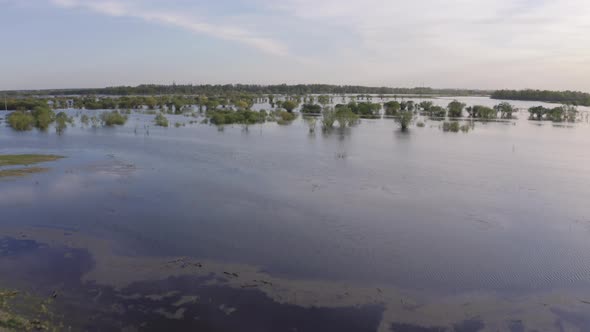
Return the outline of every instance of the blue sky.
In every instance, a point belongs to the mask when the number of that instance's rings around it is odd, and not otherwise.
[[[214,1],[160,0],[1,0],[0,39],[3,45],[0,62],[0,89],[95,87],[149,83],[255,83],[264,84],[287,83],[315,83],[472,88],[533,88],[590,90],[590,0],[418,0],[408,1],[386,0],[221,0]]]

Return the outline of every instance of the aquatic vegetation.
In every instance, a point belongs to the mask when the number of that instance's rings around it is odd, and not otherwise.
[[[309,133],[315,133],[317,118],[315,117],[307,116],[303,118],[308,127],[309,131]]]
[[[440,106],[431,106],[426,112],[430,117],[437,118],[444,118],[446,115],[446,109]]]
[[[345,105],[341,104],[336,105],[335,107],[337,111],[342,108],[347,108],[355,114],[362,118],[368,118],[370,119],[379,118],[380,116],[379,112],[381,108],[381,104],[376,103],[366,102],[357,103],[353,101]]]
[[[434,104],[430,101],[423,101],[418,105],[421,110],[427,113],[431,110],[430,109],[433,105]]]
[[[281,105],[287,112],[291,113],[298,105],[299,104],[295,101],[291,100],[287,100],[283,102],[282,101]]]
[[[154,121],[157,126],[166,127],[170,126],[169,125],[168,119],[161,113],[160,113],[156,115]]]
[[[53,155],[24,154],[22,155],[0,155],[0,166],[24,166],[36,164],[44,162],[54,161],[60,159],[64,158],[63,156]],[[0,178],[7,177],[15,177],[24,176],[32,174],[44,172],[49,170],[48,168],[38,167],[32,167],[28,168],[6,169],[0,169]]]
[[[89,115],[83,114],[80,119],[82,124],[84,125],[88,125],[90,120],[91,119],[87,116]]]
[[[335,113],[336,121],[338,121],[339,125],[341,128],[350,127],[358,123],[359,119],[359,115],[352,110],[347,107],[344,107],[336,109]]]
[[[500,117],[504,119],[508,119],[512,118],[512,114],[515,110],[513,106],[509,103],[507,102],[503,102],[499,104],[494,106],[494,111],[495,109],[497,113],[500,113]]]
[[[40,173],[45,172],[49,170],[49,168],[36,167],[33,167],[29,168],[24,168],[12,169],[0,170],[0,178],[9,177],[19,177],[26,176],[32,174]]]
[[[277,124],[283,125],[290,124],[295,118],[296,120],[297,115],[293,113],[281,110],[274,112],[274,116],[277,122]]]
[[[46,130],[49,126],[55,119],[55,113],[47,106],[36,106],[31,113],[35,120],[35,126],[41,130]]]
[[[385,113],[385,115],[390,116],[396,116],[401,109],[401,104],[397,101],[393,100],[395,101],[391,101],[384,103]]]
[[[101,113],[100,118],[103,124],[107,126],[124,125],[128,119],[127,116],[121,114],[120,112],[116,111],[110,111],[112,112],[107,112]]]
[[[551,109],[546,112],[546,119],[555,122],[560,122],[567,121],[571,122],[575,121],[577,112],[576,108],[572,106],[568,106],[567,105],[556,107]]]
[[[21,154],[17,155],[0,155],[0,166],[30,165],[44,162],[55,161],[64,158],[63,156],[55,155],[31,154]]]
[[[536,107],[531,107],[528,109],[529,115],[530,113],[529,119],[534,120],[542,120],[543,116],[550,110],[542,106],[534,106]]]
[[[404,131],[408,128],[414,117],[414,116],[413,112],[407,110],[405,111],[401,111],[397,117],[396,116],[395,121],[399,124],[402,131]]]
[[[421,128],[424,127],[425,127],[425,123],[421,121],[417,122],[416,126]]]
[[[442,126],[442,130],[445,132],[459,132],[461,129],[459,122],[454,121],[452,122],[444,122]]]
[[[322,108],[320,105],[316,104],[303,104],[301,109],[300,112],[304,114],[321,114]]]
[[[469,114],[470,117],[485,120],[495,119],[497,116],[497,112],[495,109],[488,107],[480,105],[474,105],[476,106],[467,107],[466,110]]]
[[[52,316],[48,309],[48,305],[50,304],[51,300],[41,300],[17,291],[0,290],[0,331],[21,331],[25,332],[42,331],[59,331],[57,327],[51,322]]]
[[[233,124],[252,124],[261,123],[265,122],[266,118],[265,113],[260,113],[255,111],[247,110],[240,111],[224,110],[217,110],[213,111],[207,111],[208,121],[212,124],[218,125]]]
[[[31,130],[35,123],[35,119],[30,112],[24,111],[16,111],[7,116],[7,121],[10,126],[11,127],[16,130],[21,131]]]
[[[473,125],[465,124],[464,124],[460,126],[460,130],[464,133],[466,133],[470,131],[472,128],[473,130]]]
[[[70,117],[64,112],[60,112],[56,115],[55,119],[56,125],[56,131],[59,135],[60,134],[67,128],[68,123],[72,124],[74,120]]]
[[[462,117],[463,115],[463,110],[466,106],[467,105],[456,100],[453,100],[453,101],[449,103],[447,107],[448,109],[448,116],[457,118],[458,117]]]
[[[322,129],[323,131],[327,131],[332,129],[336,121],[336,117],[335,112],[333,109],[327,109],[323,111],[322,121],[321,119]]]
[[[176,129],[177,128],[185,126],[185,124],[181,122],[176,122],[175,125]]]

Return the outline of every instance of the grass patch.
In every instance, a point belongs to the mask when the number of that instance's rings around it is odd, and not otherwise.
[[[49,170],[49,168],[32,167],[30,168],[11,169],[5,170],[0,170],[0,178],[9,177],[21,177],[33,174],[45,172]]]
[[[28,154],[23,154],[19,155],[0,155],[0,166],[30,165],[33,164],[58,160],[64,158],[63,156],[55,155]]]

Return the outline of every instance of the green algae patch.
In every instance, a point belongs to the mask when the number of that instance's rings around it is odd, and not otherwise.
[[[0,167],[3,166],[29,165],[45,162],[54,161],[64,158],[63,156],[55,155],[31,154],[21,154],[19,155],[0,155]]]

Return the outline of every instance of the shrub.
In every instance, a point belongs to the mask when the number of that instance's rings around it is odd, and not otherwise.
[[[127,116],[123,115],[117,111],[113,111],[109,112],[105,112],[100,115],[101,121],[102,121],[104,125],[109,126],[119,125],[123,125],[125,124],[127,120]]]
[[[472,118],[478,118],[486,120],[491,119],[493,119],[497,117],[497,112],[496,110],[489,107],[484,106],[480,105],[475,105],[475,106],[467,108],[467,111]]]
[[[463,115],[463,110],[465,107],[467,105],[456,100],[454,100],[448,104],[448,116],[451,117],[462,117]]]
[[[9,124],[13,129],[21,131],[30,130],[32,129],[35,123],[35,119],[30,112],[22,111],[15,111],[8,116],[7,120]]]
[[[321,114],[322,108],[320,105],[316,104],[303,104],[301,109],[300,112],[306,114]]]
[[[412,122],[414,115],[412,111],[401,111],[398,116],[395,120],[400,126],[402,131],[405,131],[408,127],[411,122]]]
[[[46,130],[49,126],[55,119],[55,114],[49,107],[45,106],[37,106],[32,110],[32,115],[35,119],[35,127],[36,127],[42,130]]]
[[[460,126],[459,122],[453,121],[455,122],[444,122],[442,128],[444,132],[459,132],[460,128]]]
[[[429,115],[429,116],[433,117],[444,118],[446,115],[446,111],[443,107],[437,106],[431,106],[427,112]]]
[[[170,126],[169,125],[168,119],[162,114],[161,113],[156,115],[154,121],[157,126],[166,127]]]
[[[385,115],[389,116],[393,116],[397,115],[401,108],[401,104],[397,101],[391,101],[384,103],[385,113]]]
[[[67,128],[67,123],[73,123],[73,118],[69,117],[65,112],[59,112],[55,118],[56,122],[56,131],[59,135],[60,134]]]
[[[280,110],[276,112],[276,114],[278,117],[277,123],[281,125],[289,124],[296,118],[296,114],[289,112],[281,110]]]

